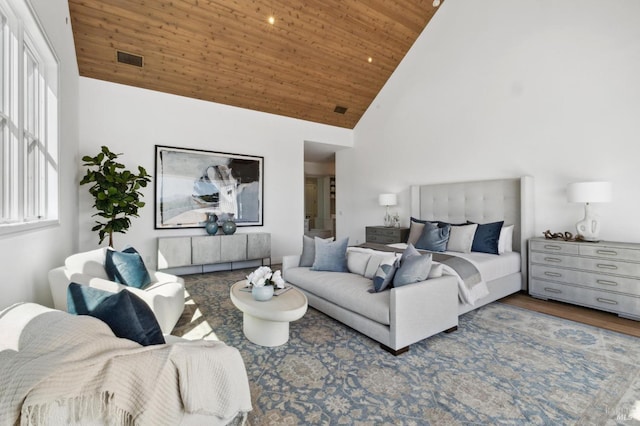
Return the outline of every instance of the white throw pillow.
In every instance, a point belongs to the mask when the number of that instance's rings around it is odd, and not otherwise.
[[[367,268],[367,265],[372,255],[371,253],[356,251],[347,249],[347,265],[349,272],[357,274],[364,276]]]
[[[500,234],[498,244],[498,254],[502,254],[506,252],[512,252],[513,240],[513,235],[514,225],[510,225],[508,226],[502,226]]]
[[[478,226],[477,224],[468,224],[470,225],[452,226],[450,232],[449,239],[447,243],[447,251],[450,251],[466,253],[470,253],[476,230]]]
[[[410,229],[407,243],[415,245],[419,239],[422,234],[425,224],[423,223],[415,222],[412,220],[410,224]]]

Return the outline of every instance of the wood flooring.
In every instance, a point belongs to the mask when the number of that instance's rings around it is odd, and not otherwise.
[[[640,337],[640,321],[636,321],[619,317],[615,314],[555,301],[547,301],[534,298],[524,293],[517,293],[499,300],[500,302],[551,315],[605,329],[637,337]]]

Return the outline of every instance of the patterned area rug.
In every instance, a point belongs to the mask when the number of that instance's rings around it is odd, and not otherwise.
[[[186,310],[173,334],[194,338],[217,338],[239,349],[245,362],[250,382],[254,408],[249,417],[250,425],[343,424],[372,425],[468,425],[472,424],[551,425],[569,424],[590,425],[640,425],[640,339],[497,303],[492,304],[462,316],[458,331],[448,334],[442,333],[413,345],[408,353],[394,357],[384,351],[372,340],[311,308],[301,320],[291,323],[289,343],[275,348],[260,347],[246,340],[242,331],[242,315],[229,300],[229,287],[252,270],[238,270],[185,277],[189,297]]]

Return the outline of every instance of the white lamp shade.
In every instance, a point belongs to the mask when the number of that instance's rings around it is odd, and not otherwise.
[[[568,185],[567,190],[567,198],[568,202],[581,203],[603,203],[612,201],[612,186],[610,182],[580,182]]]
[[[397,203],[397,198],[396,194],[380,194],[378,199],[379,201],[379,205],[384,206],[395,206]]]

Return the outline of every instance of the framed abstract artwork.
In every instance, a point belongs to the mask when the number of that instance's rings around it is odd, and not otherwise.
[[[204,227],[208,214],[215,213],[221,222],[232,218],[238,226],[263,226],[263,189],[264,157],[155,145],[155,229],[191,228]]]

